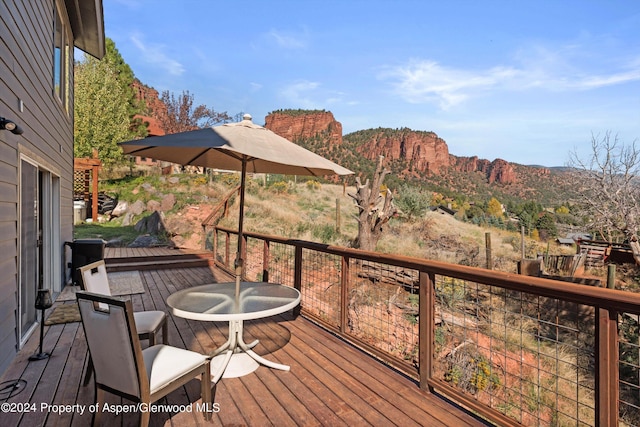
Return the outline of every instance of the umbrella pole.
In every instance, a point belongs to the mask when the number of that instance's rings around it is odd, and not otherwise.
[[[247,157],[243,154],[242,161],[240,193],[239,219],[238,232],[237,252],[234,266],[235,266],[236,281],[235,294],[236,302],[239,299],[240,285],[244,263],[242,257],[244,242],[243,233],[244,211],[245,188],[246,182],[246,175]]]

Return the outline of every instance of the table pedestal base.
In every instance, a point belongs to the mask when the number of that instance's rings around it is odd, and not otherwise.
[[[289,371],[291,368],[287,365],[279,364],[266,359],[254,352],[252,348],[258,344],[258,339],[249,344],[245,343],[243,337],[243,321],[229,321],[229,337],[227,342],[213,352],[211,362],[211,368],[212,382],[215,383],[221,378],[234,378],[243,376],[253,372],[258,368],[260,364],[279,370]]]
[[[222,372],[222,378],[235,378],[247,375],[255,371],[259,367],[259,363],[252,358],[246,353],[238,353],[232,354],[230,361],[226,362],[227,355],[226,353],[211,358],[211,373],[217,373]],[[226,363],[226,367],[223,365]]]

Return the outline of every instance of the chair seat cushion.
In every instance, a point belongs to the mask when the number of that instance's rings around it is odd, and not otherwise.
[[[165,312],[161,311],[142,311],[133,313],[136,327],[138,334],[144,334],[157,331],[160,326],[163,322],[166,316]]]
[[[198,366],[206,362],[207,356],[191,351],[162,344],[149,347],[143,350],[143,358],[150,384],[150,392],[153,393],[169,384],[178,377],[187,373]]]

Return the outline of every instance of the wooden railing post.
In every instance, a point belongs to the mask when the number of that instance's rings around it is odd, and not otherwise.
[[[419,376],[420,388],[424,390],[429,389],[428,384],[433,371],[433,362],[435,342],[435,274],[419,271],[419,310],[418,314],[419,330]]]
[[[247,254],[247,245],[248,239],[247,237],[244,233],[241,237],[242,240],[242,245],[239,240],[237,245],[241,245],[242,252],[240,255],[242,260],[244,260],[244,265],[242,269],[242,278],[243,280],[247,280],[246,274]]]
[[[225,266],[229,268],[230,262],[230,233],[226,231],[225,236]]]
[[[493,270],[492,250],[491,235],[489,232],[485,233],[485,240],[486,262],[486,268],[491,270],[492,268]]]
[[[302,257],[302,247],[296,244],[295,249],[294,272],[294,288],[301,292],[302,292],[302,266],[303,262]],[[300,314],[302,303],[295,307],[293,311],[294,317]]]
[[[269,280],[269,273],[270,251],[270,241],[265,239],[263,242],[263,266],[262,281],[264,282],[268,282]]]
[[[339,303],[340,309],[340,325],[339,325],[341,333],[346,333],[346,328],[348,320],[348,307],[349,271],[349,264],[350,258],[347,256],[341,256],[341,267],[340,290],[340,299]]]
[[[596,415],[598,422],[598,426],[608,426],[613,427],[618,425],[619,408],[618,367],[618,339],[617,322],[618,312],[598,307],[597,312],[598,320],[596,330],[596,347],[597,351],[596,358],[596,378],[598,383],[596,389]]]

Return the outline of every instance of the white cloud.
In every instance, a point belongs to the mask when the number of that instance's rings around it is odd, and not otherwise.
[[[306,48],[307,45],[305,40],[306,36],[304,33],[302,35],[294,34],[286,34],[280,31],[272,30],[267,33],[267,37],[272,40],[275,41],[278,46],[287,49],[301,49]]]
[[[286,86],[280,91],[280,95],[289,106],[297,108],[314,109],[324,109],[328,107],[342,104],[351,105],[356,105],[355,101],[344,101],[345,94],[339,91],[324,89],[319,82],[304,80],[299,80]]]
[[[381,79],[390,79],[394,80],[395,91],[409,103],[436,103],[443,111],[464,102],[475,93],[491,89],[502,84],[506,81],[516,79],[523,73],[513,68],[497,67],[481,72],[476,72],[445,67],[434,61],[413,61],[404,66],[392,68],[380,75]]]
[[[570,64],[563,52],[555,52],[536,47],[526,55],[521,52],[516,56],[520,65],[498,66],[483,70],[458,69],[444,66],[435,61],[423,60],[413,60],[404,65],[388,68],[377,77],[390,81],[396,94],[407,102],[415,104],[431,103],[443,110],[448,110],[472,98],[491,92],[512,92],[528,90],[533,88],[559,92],[580,90],[581,91],[640,81],[640,64],[638,60],[629,61],[626,68],[596,73],[583,65],[584,71],[577,65]]]
[[[143,59],[148,63],[159,67],[174,76],[179,76],[183,74],[186,68],[179,62],[169,57],[166,52],[166,47],[162,45],[151,45],[147,44],[142,40],[142,36],[138,34],[135,34],[130,37],[131,42],[137,47],[142,54]]]
[[[637,69],[626,72],[617,73],[609,75],[593,76],[588,76],[577,81],[574,86],[578,89],[590,89],[621,84],[637,81],[640,81],[640,69]]]
[[[320,87],[320,83],[303,80],[295,82],[285,87],[281,92],[281,96],[291,105],[300,108],[317,108],[318,103],[312,100],[311,95]]]

